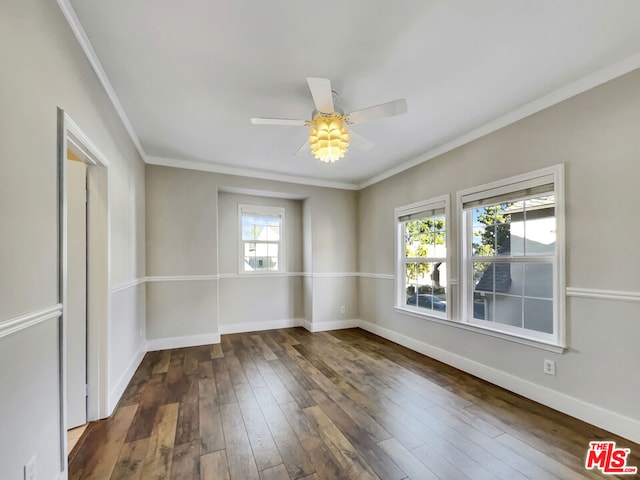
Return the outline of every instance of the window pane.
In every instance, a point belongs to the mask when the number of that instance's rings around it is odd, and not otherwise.
[[[253,263],[253,267],[254,271],[264,271],[268,270],[268,257],[264,256],[256,256]]]
[[[525,202],[525,219],[524,226],[526,255],[551,255],[555,254],[556,232],[555,205],[555,197],[547,195],[531,199]]]
[[[244,255],[247,256],[255,256],[256,248],[256,243],[253,243],[248,242],[244,243]]]
[[[268,268],[271,270],[278,270],[278,258],[279,244],[267,244],[267,255],[269,259]]]
[[[505,256],[512,255],[511,248],[511,232],[512,212],[516,209],[522,210],[522,206],[518,207],[517,203],[508,203],[486,206],[472,210],[473,246],[473,255],[486,256],[501,255]]]
[[[255,264],[255,257],[253,256],[245,256],[244,258],[244,262],[243,267],[244,265],[244,271],[253,271],[254,269],[253,265]]]
[[[511,245],[511,223],[500,223],[496,225],[496,255],[501,256],[512,256]]]
[[[433,218],[434,230],[436,232],[444,232],[446,229],[446,221],[444,216],[438,216],[440,217],[435,217]]]
[[[553,334],[553,300],[544,300],[525,298],[524,301],[524,328],[550,334]]]
[[[277,225],[269,225],[265,227],[266,233],[265,238],[266,236],[266,240],[271,241],[279,241],[280,239],[280,227]]]
[[[521,296],[523,293],[524,284],[523,263],[514,262],[512,263],[501,264],[500,267],[496,267],[497,272],[501,267],[502,271],[496,275],[496,293],[503,293]]]
[[[522,327],[522,298],[496,294],[494,299],[495,303],[495,321],[499,323],[510,325],[518,327]]]
[[[546,298],[551,299],[553,296],[553,265],[550,263],[544,263],[536,264],[525,264],[524,273],[525,271],[525,287],[524,296]]]
[[[406,222],[404,230],[405,252],[405,256],[415,258],[440,257],[446,257],[446,233],[444,229],[444,217],[435,217],[421,220]]]
[[[486,320],[491,320],[492,316],[489,307],[492,303],[493,295],[479,292],[474,292],[473,297],[473,316],[475,319]]]
[[[521,263],[490,263],[474,262],[474,291],[492,292],[515,295],[522,295],[523,289],[523,267]]]
[[[405,257],[420,257],[420,242],[419,235],[414,236],[410,235],[405,237]]]
[[[248,216],[242,216],[242,240],[252,240],[256,239],[254,227],[254,217]]]
[[[409,262],[405,264],[405,287],[406,305],[417,305],[417,298],[418,288],[416,284],[418,272],[418,264],[413,262]]]
[[[474,262],[473,267],[473,279],[474,291],[493,292],[494,290],[494,263],[486,263]]]
[[[405,264],[405,303],[411,306],[415,306],[426,310],[440,312],[446,312],[447,308],[446,303],[446,267],[445,262],[412,262]]]
[[[494,227],[474,227],[472,237],[472,255],[477,256],[492,256],[494,251],[492,243],[487,244],[486,241],[493,242],[487,236],[487,229],[491,230]]]

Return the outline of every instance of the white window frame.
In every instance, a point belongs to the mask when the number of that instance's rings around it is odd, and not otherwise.
[[[457,209],[459,216],[460,245],[461,257],[460,266],[461,290],[460,301],[461,322],[474,330],[534,346],[546,346],[557,347],[561,352],[566,345],[565,302],[565,239],[564,164],[554,166],[457,192]],[[549,334],[503,324],[474,319],[473,315],[472,240],[471,209],[464,210],[464,204],[541,186],[552,183],[555,200],[556,238],[556,253],[552,257],[554,283],[553,288],[553,334]]]
[[[451,289],[451,268],[452,264],[451,233],[452,224],[450,214],[450,196],[447,194],[412,204],[399,207],[394,210],[394,220],[396,228],[396,239],[395,243],[396,259],[395,292],[395,309],[401,313],[428,319],[451,320],[452,316],[452,308],[456,300]],[[431,211],[444,209],[445,223],[445,243],[447,254],[445,259],[447,271],[447,277],[445,282],[447,295],[447,307],[444,313],[437,311],[406,305],[405,298],[405,260],[404,221],[399,220],[406,216]],[[438,257],[431,257],[437,260]]]
[[[242,275],[267,275],[280,274],[286,272],[285,257],[284,251],[285,247],[285,208],[281,207],[243,204],[238,204],[238,272]],[[278,243],[278,269],[274,270],[244,271],[244,243]],[[267,242],[251,240],[243,240],[242,223],[242,218],[244,215],[249,216],[276,217],[280,218],[280,240],[276,242]]]

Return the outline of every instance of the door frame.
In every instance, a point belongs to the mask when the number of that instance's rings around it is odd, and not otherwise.
[[[67,380],[66,376],[67,356],[66,333],[67,277],[67,223],[66,172],[67,150],[71,150],[87,164],[87,188],[88,192],[87,215],[87,398],[87,421],[93,421],[108,416],[108,376],[109,296],[110,259],[109,240],[108,161],[64,110],[58,108],[57,190],[58,194],[58,289],[59,301],[62,305],[62,314],[59,318],[59,361],[61,460],[62,471],[67,471],[67,411],[66,396]]]

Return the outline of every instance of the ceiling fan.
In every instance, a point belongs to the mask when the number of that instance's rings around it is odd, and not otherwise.
[[[300,153],[308,143],[313,155],[322,161],[332,163],[343,157],[347,150],[351,138],[355,139],[365,151],[373,147],[374,143],[353,131],[349,132],[349,126],[358,124],[377,119],[403,114],[407,112],[406,99],[399,99],[346,114],[336,105],[338,97],[336,92],[332,91],[330,80],[326,78],[308,77],[307,82],[312,95],[315,106],[311,120],[270,118],[251,118],[252,124],[269,125],[302,126],[310,127],[310,134],[306,143],[297,151]]]

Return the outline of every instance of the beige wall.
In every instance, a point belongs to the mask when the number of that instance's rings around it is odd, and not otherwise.
[[[144,167],[114,109],[56,3],[42,0],[8,0],[0,3],[0,61],[3,71],[0,92],[0,198],[2,229],[0,236],[0,323],[58,303],[57,214],[57,107],[63,108],[109,161],[108,188],[110,227],[110,272],[111,288],[144,277]],[[61,468],[58,368],[58,318],[52,318],[0,339],[0,460],[2,478],[23,478],[23,465],[36,454],[39,479],[57,478]],[[130,302],[119,304],[117,323],[113,315],[109,318],[109,338],[103,343],[108,346],[109,362],[104,371],[107,393],[114,389],[116,380],[122,378],[141,346],[139,315],[144,308],[144,285],[130,291]],[[126,336],[127,342],[118,341],[120,335]]]
[[[640,71],[635,71],[363,190],[359,197],[359,265],[362,272],[394,274],[394,208],[447,193],[451,195],[455,213],[455,195],[458,190],[561,163],[566,166],[566,270],[568,287],[640,292],[640,250],[636,247],[640,232],[633,209],[638,205],[637,183],[640,178]],[[361,319],[423,343],[436,352],[442,351],[468,365],[477,365],[479,371],[496,371],[524,385],[547,388],[640,423],[640,377],[636,374],[640,363],[640,350],[636,344],[640,335],[640,302],[569,297],[567,304],[567,352],[561,355],[396,313],[393,309],[394,281],[386,278],[361,278],[359,294]],[[542,367],[545,357],[557,362],[557,377],[543,375]],[[455,275],[457,264],[449,270]],[[577,400],[575,412],[581,411]]]
[[[147,338],[151,340],[197,335],[214,334],[218,332],[217,320],[218,316],[217,279],[183,280],[174,277],[215,276],[218,271],[217,232],[217,187],[211,183],[208,174],[186,170],[146,166],[146,228],[147,277],[171,277],[164,281],[147,281]]]
[[[356,192],[149,165],[146,170],[147,206],[147,272],[150,277],[175,277],[147,283],[147,334],[149,339],[158,340],[179,336],[208,335],[245,328],[258,329],[277,324],[282,325],[300,318],[315,322],[328,322],[357,317],[357,278],[352,276],[357,266],[356,251]],[[238,275],[237,203],[284,206],[286,210],[286,269],[292,275],[263,278]],[[199,275],[222,278],[199,279],[189,278]],[[339,314],[341,305],[345,305],[345,314]],[[326,275],[315,279],[314,274]]]
[[[220,192],[218,198],[218,236],[220,267],[220,322],[223,332],[228,324],[235,331],[242,324],[250,330],[252,325],[265,324],[269,322],[295,319],[304,317],[304,297],[302,289],[303,250],[302,201],[287,199]],[[239,275],[238,254],[239,243],[238,210],[239,204],[281,207],[285,209],[284,242],[284,272],[290,276],[281,276]]]

